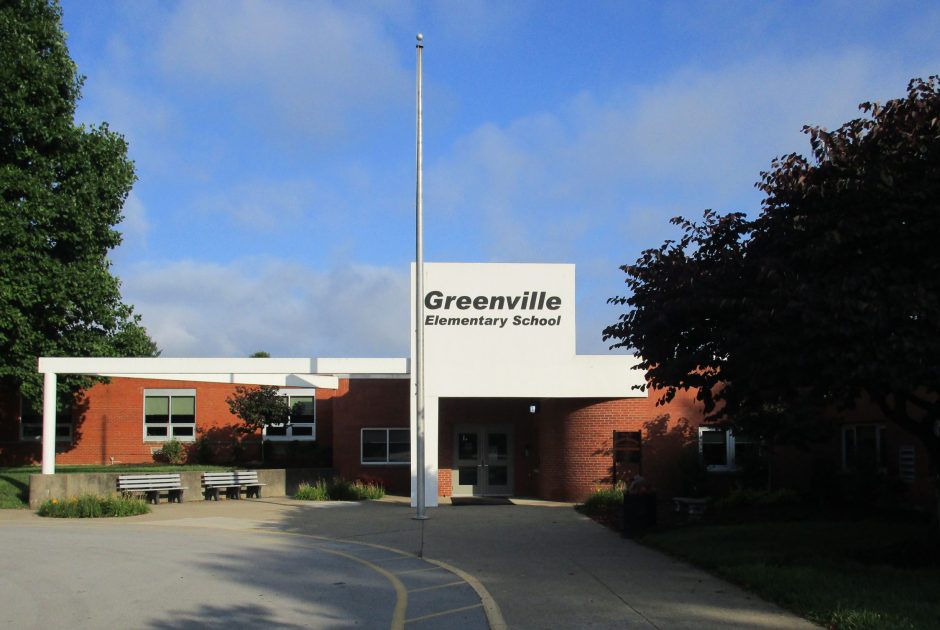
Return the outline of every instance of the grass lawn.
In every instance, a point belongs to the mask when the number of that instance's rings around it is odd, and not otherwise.
[[[0,509],[23,509],[28,508],[28,495],[29,475],[41,472],[41,468],[37,466],[27,466],[29,467],[0,468]],[[136,472],[166,472],[216,470],[227,470],[231,467],[204,465],[148,465],[119,465],[109,466],[101,465],[97,466],[91,465],[75,466],[61,465],[56,467],[56,473],[97,473],[104,472],[113,473]]]
[[[934,629],[940,626],[940,565],[930,564],[926,552],[926,525],[919,523],[872,520],[817,520],[786,522],[758,522],[741,524],[689,526],[648,534],[641,542],[685,559],[826,627],[841,629]]]

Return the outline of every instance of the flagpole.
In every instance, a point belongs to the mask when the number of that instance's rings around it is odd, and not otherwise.
[[[424,293],[423,282],[423,127],[422,92],[422,67],[423,35],[419,33],[416,37],[417,70],[416,109],[417,126],[416,143],[416,242],[415,315],[415,354],[413,358],[416,388],[416,473],[416,513],[414,518],[420,520],[427,519],[426,508],[425,417],[424,382],[424,354],[423,297]]]

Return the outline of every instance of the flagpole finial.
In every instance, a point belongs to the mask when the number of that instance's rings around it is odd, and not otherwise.
[[[422,42],[423,40],[423,35],[422,33],[418,33],[416,36],[416,38],[418,42]]]

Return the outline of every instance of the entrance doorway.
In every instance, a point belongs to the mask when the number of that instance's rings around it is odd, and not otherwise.
[[[508,496],[512,494],[513,482],[512,447],[512,436],[511,427],[502,426],[464,425],[455,428],[455,436],[452,490],[454,496]]]

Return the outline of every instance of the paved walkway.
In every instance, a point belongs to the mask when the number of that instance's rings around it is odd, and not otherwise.
[[[708,574],[622,538],[576,513],[570,505],[532,501],[509,506],[444,506],[430,509],[428,521],[412,520],[413,511],[400,500],[318,504],[281,499],[161,504],[150,515],[101,522],[53,521],[22,512],[0,511],[0,545],[24,551],[6,555],[0,562],[0,609],[21,609],[29,590],[46,583],[59,590],[81,585],[85,593],[73,593],[65,601],[92,609],[95,598],[115,599],[95,585],[115,583],[136,593],[135,606],[161,599],[162,617],[127,616],[110,626],[228,628],[250,624],[272,627],[390,627],[465,628],[485,627],[536,628],[814,628],[809,623]],[[46,608],[33,627],[81,627],[68,608]],[[171,576],[186,588],[162,584],[149,587],[130,578],[142,565],[149,576]],[[62,568],[47,570],[26,588],[19,575],[30,566]],[[82,549],[78,574],[68,568],[75,548]],[[10,613],[3,612],[0,622],[10,622]],[[69,531],[67,539],[55,533]]]

